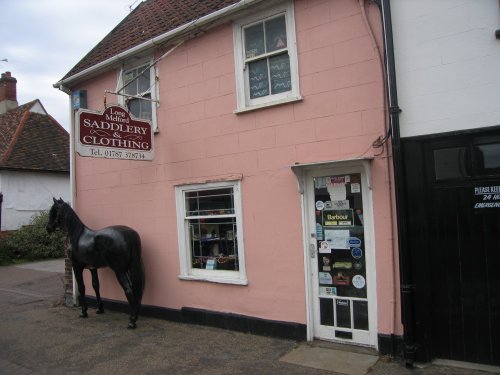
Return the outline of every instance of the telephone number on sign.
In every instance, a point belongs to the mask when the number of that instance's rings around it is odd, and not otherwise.
[[[126,159],[138,160],[142,160],[146,158],[145,154],[141,152],[123,151],[110,150],[96,149],[92,148],[90,154],[91,156],[111,158]]]
[[[145,155],[143,153],[139,152],[125,152],[125,158],[130,159],[135,159],[140,160],[145,159]]]

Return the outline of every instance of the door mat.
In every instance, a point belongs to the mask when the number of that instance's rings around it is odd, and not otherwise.
[[[378,361],[379,357],[375,355],[355,353],[327,348],[317,347],[306,344],[302,344],[290,352],[281,357],[280,361],[293,364],[325,370],[347,375],[365,375],[375,364]]]

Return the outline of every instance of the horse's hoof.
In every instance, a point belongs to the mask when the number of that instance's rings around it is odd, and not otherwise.
[[[102,309],[98,309],[96,312],[96,314],[104,314],[104,310]]]
[[[88,317],[88,313],[85,312],[84,314],[83,312],[79,314],[80,318],[87,318]]]
[[[136,327],[136,323],[129,322],[128,327],[126,328],[131,329],[135,329]]]

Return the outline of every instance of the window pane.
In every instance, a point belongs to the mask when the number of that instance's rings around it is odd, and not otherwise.
[[[137,80],[137,84],[138,92],[136,93],[142,93],[146,92],[150,90],[150,74],[149,70],[146,70],[145,72],[141,74]],[[140,68],[140,72],[144,70],[144,68]]]
[[[152,102],[144,100],[128,98],[128,108],[130,112],[134,117],[147,120],[152,120]]]
[[[323,325],[334,326],[334,316],[333,299],[321,298],[320,299],[320,324]]]
[[[152,102],[144,100],[139,100],[140,104],[140,109],[139,118],[147,120],[152,120]],[[150,97],[149,95],[145,95],[144,97]]]
[[[353,311],[354,329],[369,330],[368,311],[368,302],[366,301],[356,300],[358,301],[353,301]]]
[[[236,224],[236,218],[215,218],[213,219],[192,219],[188,220],[189,226],[189,237],[191,249],[191,262],[193,268],[232,270],[235,271],[239,270]]]
[[[264,43],[264,36],[263,25],[264,24],[260,23],[253,26],[248,27],[244,29],[245,43],[245,54],[246,58],[250,58],[261,55],[265,52]]]
[[[225,215],[234,214],[234,205],[233,192],[232,188],[223,188],[225,189],[204,190],[202,191],[186,192],[186,216]]]
[[[129,99],[128,102],[128,108],[130,112],[134,117],[139,118],[140,118],[141,108],[141,100],[139,99]]]
[[[436,180],[442,180],[469,176],[470,174],[467,168],[467,147],[456,147],[454,148],[450,148],[434,150],[434,154],[435,174]]]
[[[290,68],[290,63],[288,54],[284,54],[269,58],[270,69],[271,79],[271,93],[275,94],[292,90]]]
[[[265,22],[266,38],[266,46],[267,52],[270,52],[285,48],[287,47],[287,39],[286,30],[285,17],[284,15]]]
[[[475,146],[474,148],[476,173],[479,175],[495,175],[500,174],[500,143],[496,143],[494,144],[490,144]]]
[[[252,99],[261,97],[269,95],[269,81],[267,59],[263,59],[249,63],[249,74],[250,98]]]
[[[123,82],[124,80],[125,91],[124,89],[125,94],[131,95],[135,95],[137,93],[137,89],[136,82],[132,82],[136,76],[136,70],[130,70],[132,71],[125,72]]]
[[[347,299],[336,299],[335,305],[336,309],[337,321],[337,327],[351,328],[351,306],[350,308],[351,301]]]

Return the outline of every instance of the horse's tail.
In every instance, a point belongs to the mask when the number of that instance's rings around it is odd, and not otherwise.
[[[140,238],[138,234],[136,234],[135,242],[132,250],[130,267],[129,269],[131,282],[134,295],[135,299],[138,303],[140,305],[142,298],[145,285],[145,273],[143,264],[141,256],[141,242]]]

